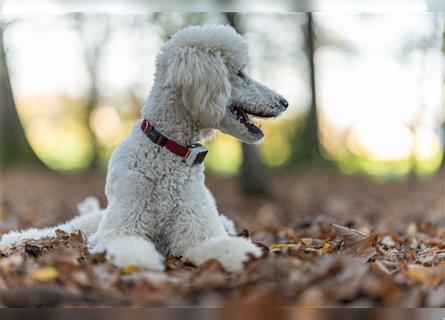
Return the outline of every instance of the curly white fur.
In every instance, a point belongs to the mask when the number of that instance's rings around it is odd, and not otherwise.
[[[180,157],[151,142],[140,129],[141,119],[135,125],[128,138],[116,148],[110,160],[106,182],[107,209],[100,210],[96,201],[90,199],[79,206],[80,216],[60,226],[40,230],[32,229],[21,232],[13,232],[3,236],[1,242],[4,247],[27,239],[53,235],[56,227],[67,231],[79,229],[87,236],[93,252],[105,250],[109,259],[119,266],[136,265],[155,270],[164,270],[163,256],[168,255],[182,256],[197,264],[212,258],[218,259],[228,272],[241,272],[249,254],[257,257],[262,253],[259,248],[246,239],[229,235],[234,233],[233,223],[225,217],[219,217],[213,197],[204,184],[203,165],[186,166]],[[247,44],[230,26],[187,27],[173,36],[163,47],[157,58],[155,82],[142,112],[143,118],[147,119],[164,135],[184,145],[196,143],[210,135],[215,128],[249,143],[262,142],[263,135],[261,131],[251,130],[231,111],[233,106],[241,107],[249,113],[276,116],[286,109],[287,103],[281,96],[239,72],[248,63]],[[224,225],[230,230],[228,235]]]

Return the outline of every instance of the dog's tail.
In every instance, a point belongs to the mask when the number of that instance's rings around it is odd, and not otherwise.
[[[83,233],[86,238],[96,231],[102,218],[105,213],[106,209],[100,209],[99,202],[95,197],[89,197],[77,205],[79,213],[79,215],[71,220],[57,226],[42,229],[32,228],[20,231],[13,231],[3,235],[0,241],[0,248],[5,248],[31,239],[36,240],[46,237],[55,237],[55,231],[59,229],[69,233],[79,230]]]

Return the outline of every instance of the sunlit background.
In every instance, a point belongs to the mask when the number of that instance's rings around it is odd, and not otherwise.
[[[315,91],[318,135],[321,153],[328,162],[347,174],[360,173],[383,179],[413,175],[422,176],[434,174],[441,167],[444,145],[443,123],[445,115],[444,64],[443,38],[445,16],[441,14],[397,15],[312,14],[312,33],[307,36],[308,14],[292,14],[239,14],[232,17],[249,44],[251,61],[248,71],[253,77],[282,93],[290,102],[290,109],[282,118],[262,123],[267,139],[259,148],[260,158],[266,166],[279,170],[299,165],[303,135],[310,122],[311,93]],[[10,79],[17,111],[28,141],[37,155],[48,167],[59,171],[86,170],[92,167],[105,167],[113,148],[124,139],[139,116],[139,111],[153,83],[154,59],[161,45],[175,32],[185,25],[228,23],[226,14],[109,14],[10,15],[2,16],[4,28],[3,40]],[[210,150],[205,167],[214,174],[229,175],[239,174],[243,154],[240,142],[219,132],[215,139],[207,144]],[[312,55],[315,77],[314,86],[310,80],[310,59]],[[313,44],[313,51],[308,50],[308,38]]]

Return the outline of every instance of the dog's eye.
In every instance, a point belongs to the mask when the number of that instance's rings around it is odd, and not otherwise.
[[[240,70],[237,72],[237,76],[241,78],[244,78],[245,77],[244,73]]]

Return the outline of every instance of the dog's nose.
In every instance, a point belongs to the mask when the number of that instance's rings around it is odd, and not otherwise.
[[[279,101],[282,106],[287,109],[287,108],[289,104],[287,100],[283,98],[281,98],[280,101]]]

